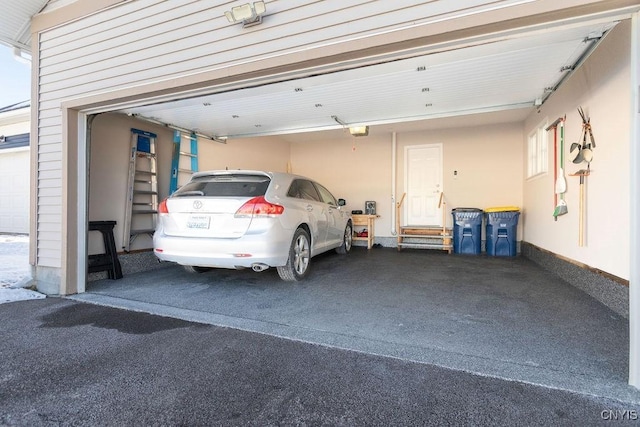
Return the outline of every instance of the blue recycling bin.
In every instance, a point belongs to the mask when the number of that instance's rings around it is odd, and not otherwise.
[[[517,256],[517,228],[520,211],[515,208],[491,208],[485,210],[486,220],[486,253],[490,256]]]
[[[452,210],[453,222],[453,249],[455,254],[481,254],[481,239],[483,212],[481,209],[473,208],[456,208]]]

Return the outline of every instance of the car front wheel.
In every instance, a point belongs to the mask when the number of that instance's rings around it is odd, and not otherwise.
[[[291,245],[286,265],[277,267],[278,274],[282,280],[289,281],[298,281],[303,279],[306,275],[309,268],[311,255],[310,254],[310,240],[309,235],[304,229],[298,228],[295,233]]]
[[[353,233],[351,223],[347,223],[344,233],[342,245],[335,249],[338,254],[346,254],[350,252],[352,245]]]

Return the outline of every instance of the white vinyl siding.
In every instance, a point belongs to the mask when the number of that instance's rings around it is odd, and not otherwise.
[[[37,256],[36,265],[61,267],[61,228],[62,150],[61,101],[158,82],[294,52],[308,51],[310,60],[315,54],[310,50],[329,44],[340,44],[393,30],[430,22],[437,22],[518,4],[521,0],[418,1],[412,0],[378,1],[359,0],[321,1],[278,0],[266,2],[267,11],[262,24],[244,29],[240,24],[229,24],[223,14],[233,3],[189,0],[138,0],[126,2],[40,33],[38,63],[38,149]]]

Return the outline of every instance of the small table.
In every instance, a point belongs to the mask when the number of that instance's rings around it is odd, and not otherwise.
[[[371,249],[373,245],[375,237],[375,219],[379,217],[379,215],[353,214],[352,219],[354,228],[357,227],[365,227],[367,231],[367,237],[359,237],[355,236],[355,230],[353,240],[358,240],[367,241],[367,249]]]
[[[88,231],[98,231],[102,234],[105,252],[101,254],[88,255],[88,273],[108,271],[108,278],[113,280],[117,279],[121,279],[123,275],[120,262],[117,255],[113,233],[114,226],[116,225],[116,221],[89,221]]]

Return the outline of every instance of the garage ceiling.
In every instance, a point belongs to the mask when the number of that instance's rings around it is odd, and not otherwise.
[[[165,103],[125,109],[119,112],[151,119],[217,137],[237,138],[338,129],[343,127],[335,118],[348,125],[364,124],[372,126],[421,121],[427,119],[493,112],[516,112],[509,115],[510,119],[523,120],[539,103],[544,101],[571,71],[613,26],[616,22],[599,22],[538,31],[531,33],[433,53],[426,50],[410,58],[251,88],[207,95]]]

